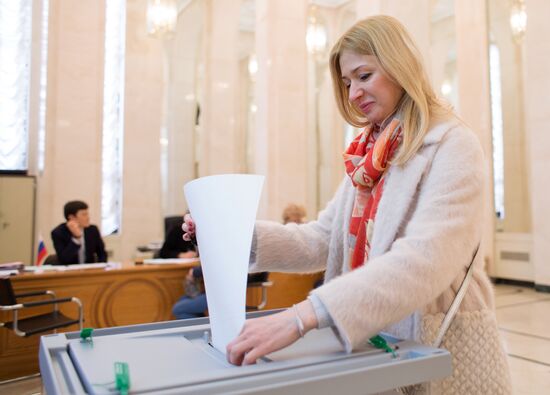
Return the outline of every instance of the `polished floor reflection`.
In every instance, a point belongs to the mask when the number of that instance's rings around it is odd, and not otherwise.
[[[550,393],[550,293],[541,293],[529,288],[505,285],[495,285],[497,315],[500,330],[505,340],[511,368],[515,395],[540,395]],[[40,394],[42,390],[40,377],[13,383],[0,385],[0,393],[5,395]]]
[[[495,286],[497,315],[500,330],[505,340],[511,368],[515,395],[538,395],[550,393],[550,293],[541,293],[529,288],[505,285]]]

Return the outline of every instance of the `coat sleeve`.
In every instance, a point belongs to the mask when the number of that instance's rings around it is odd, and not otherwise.
[[[348,351],[365,343],[367,339],[389,325],[398,322],[433,301],[448,288],[456,277],[464,273],[464,268],[469,264],[481,233],[478,225],[483,205],[482,193],[484,181],[483,156],[479,142],[473,133],[461,130],[457,133],[448,133],[438,148],[431,165],[420,184],[416,202],[410,206],[408,220],[401,225],[400,237],[395,240],[387,252],[374,258],[362,267],[337,278],[312,292],[321,299],[334,321],[336,328]]]
[[[255,226],[256,240],[256,262],[252,263],[249,271],[309,272],[317,272],[325,269],[327,262],[329,243],[334,226],[333,225],[342,197],[345,186],[345,179],[339,187],[335,195],[324,210],[319,213],[317,220],[302,224],[291,223],[284,225],[270,221],[257,221]]]

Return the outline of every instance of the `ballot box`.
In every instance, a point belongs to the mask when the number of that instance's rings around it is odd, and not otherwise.
[[[208,318],[201,318],[94,330],[90,339],[82,339],[79,332],[62,333],[43,336],[40,343],[39,362],[45,390],[48,395],[65,394],[119,394],[115,363],[125,363],[128,369],[129,393],[144,394],[365,394],[383,393],[405,386],[444,378],[452,373],[451,357],[448,351],[384,335],[385,339],[396,350],[394,354],[373,347],[368,344],[350,354],[345,352],[330,328],[311,331],[291,346],[262,358],[256,365],[235,366],[228,363],[224,354],[210,345],[210,328]],[[253,313],[247,318],[271,313]]]

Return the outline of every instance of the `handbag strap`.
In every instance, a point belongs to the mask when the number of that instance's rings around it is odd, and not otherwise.
[[[455,316],[466,293],[469,284],[473,275],[473,271],[474,263],[476,257],[479,250],[480,245],[478,244],[476,248],[471,261],[468,267],[466,274],[454,299],[442,322],[438,335],[434,341],[433,346],[437,348],[441,345],[443,338],[451,324]]]

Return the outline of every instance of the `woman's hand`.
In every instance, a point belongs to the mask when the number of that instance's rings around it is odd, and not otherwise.
[[[183,240],[188,241],[193,241],[191,240],[195,238],[195,225],[193,220],[190,214],[185,214],[183,218],[184,222],[182,226],[182,229],[184,233],[183,236]]]
[[[227,358],[230,363],[237,365],[246,365],[256,363],[256,360],[266,355],[281,349],[293,343],[301,337],[296,318],[296,312],[292,307],[283,312],[245,321],[243,328],[239,336],[227,345]],[[318,324],[316,315],[310,301],[306,300],[297,305],[296,308],[304,326],[304,333],[314,328],[316,328]]]

